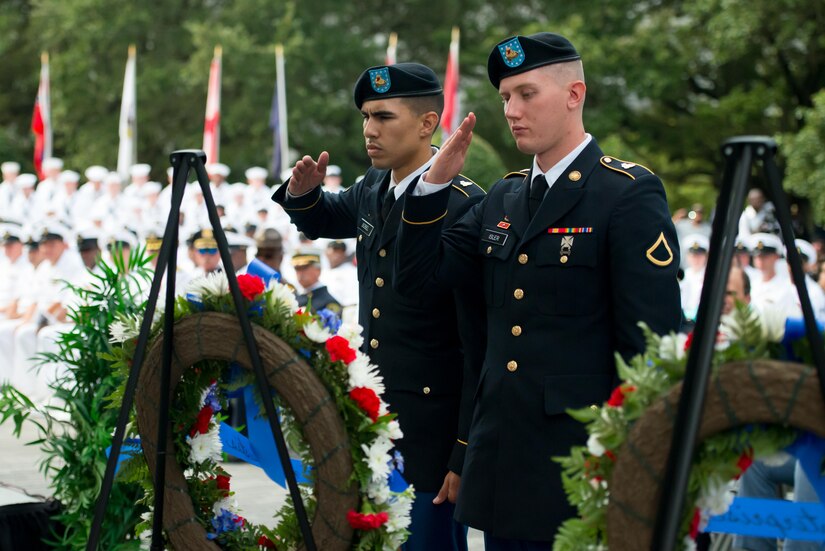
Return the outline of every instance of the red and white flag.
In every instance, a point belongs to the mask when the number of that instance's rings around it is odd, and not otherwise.
[[[222,50],[221,46],[215,46],[214,55],[210,68],[204,130],[203,145],[203,149],[206,154],[206,160],[208,164],[219,163],[220,137],[220,118],[221,96],[221,70]]]
[[[50,86],[48,53],[43,52],[41,56],[41,69],[39,86],[33,112],[31,127],[35,137],[34,158],[34,166],[39,178],[44,178],[42,167],[43,160],[52,156],[52,132],[50,102]]]
[[[459,76],[459,47],[460,35],[458,27],[453,27],[444,85],[444,96],[445,102],[441,121],[441,125],[443,132],[443,138],[445,138],[454,132],[460,123]]]
[[[389,35],[388,45],[386,53],[385,62],[386,65],[393,65],[397,63],[396,58],[397,38],[397,33],[393,32]]]

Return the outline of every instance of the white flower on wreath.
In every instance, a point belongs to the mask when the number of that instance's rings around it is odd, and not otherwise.
[[[731,490],[731,483],[714,476],[712,476],[703,484],[696,502],[697,507],[701,509],[704,517],[706,513],[711,516],[723,515],[727,512],[734,498],[734,494]]]
[[[317,343],[325,343],[332,336],[328,329],[324,328],[318,320],[314,320],[303,326],[304,334],[311,340]]]
[[[213,514],[217,517],[221,515],[221,509],[226,510],[237,515],[239,511],[237,500],[231,497],[226,497],[219,500],[214,503],[212,508]]]
[[[108,341],[113,344],[122,343],[130,339],[135,338],[139,335],[142,318],[136,315],[130,316],[121,314],[117,316],[116,320],[110,324],[109,329],[111,337]]]
[[[294,312],[299,306],[293,291],[285,285],[277,282],[273,279],[270,284],[271,293],[269,295],[269,301],[271,306],[278,307],[282,305],[287,307],[290,312]]]
[[[229,287],[227,277],[224,272],[214,272],[193,279],[188,284],[186,288],[186,293],[191,293],[201,297],[214,296],[216,297],[229,294]]]
[[[697,545],[695,540],[689,536],[685,536],[684,541],[683,539],[684,545],[684,551],[697,551]]]
[[[362,345],[364,341],[362,336],[363,328],[360,324],[353,322],[346,322],[341,324],[338,330],[337,335],[345,338],[353,349],[359,349]]]
[[[383,382],[383,378],[378,372],[378,367],[370,362],[368,356],[359,351],[356,351],[356,358],[347,366],[348,374],[348,391],[354,388],[363,387],[373,390],[379,396],[383,394],[385,390]]]
[[[403,438],[403,433],[397,420],[392,420],[385,424],[386,425],[381,425],[377,431],[377,435],[393,440],[397,440]]]
[[[388,438],[379,435],[371,445],[362,444],[361,446],[366,456],[364,460],[371,472],[371,479],[377,483],[386,480],[391,471],[389,451],[393,448],[393,442]]]
[[[588,439],[587,444],[587,449],[593,456],[600,457],[605,453],[606,449],[602,443],[598,440],[598,435],[594,434],[591,434]]]
[[[385,504],[390,497],[390,488],[387,479],[385,479],[378,481],[371,479],[367,487],[367,495],[375,504]]]
[[[679,361],[685,358],[685,344],[687,341],[687,335],[681,333],[674,335],[668,335],[661,337],[659,349],[659,355],[663,360],[672,361]]]
[[[769,467],[779,467],[783,465],[790,460],[791,460],[792,456],[786,452],[780,451],[758,459],[765,465]]]
[[[222,446],[219,435],[219,427],[215,425],[205,434],[197,434],[193,437],[187,437],[187,441],[191,447],[189,457],[190,462],[199,464],[203,463],[210,459],[218,462],[221,458]]]
[[[410,515],[413,502],[412,485],[407,490],[391,497],[389,501],[388,520],[385,526],[388,532],[393,533],[405,530],[409,527],[411,520]],[[393,549],[397,549],[400,544],[393,547]]]

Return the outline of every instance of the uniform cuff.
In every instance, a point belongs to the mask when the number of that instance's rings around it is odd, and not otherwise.
[[[465,441],[457,440],[453,448],[448,464],[448,469],[458,475],[461,476],[467,445]]]
[[[297,211],[308,210],[317,205],[320,200],[322,192],[320,185],[312,190],[300,196],[294,196],[285,189],[283,194],[277,193],[272,197],[282,205],[285,211]],[[288,184],[284,184],[284,188],[287,188]]]
[[[419,196],[407,195],[402,216],[405,223],[416,225],[424,225],[436,223],[444,218],[447,213],[447,206],[449,199],[450,187],[449,185],[444,189],[425,196]]]

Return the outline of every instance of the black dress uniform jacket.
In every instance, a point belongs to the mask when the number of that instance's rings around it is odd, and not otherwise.
[[[359,320],[364,329],[364,351],[379,368],[386,387],[385,400],[397,417],[405,437],[395,443],[405,458],[404,478],[422,492],[438,492],[448,469],[461,474],[472,411],[472,398],[481,368],[485,343],[485,313],[480,279],[476,278],[459,283],[456,290],[447,289],[423,293],[415,299],[402,295],[393,288],[392,274],[396,251],[396,242],[405,196],[397,200],[384,223],[381,216],[381,207],[390,182],[390,172],[370,168],[362,181],[338,194],[329,194],[318,189],[299,197],[288,197],[286,183],[274,193],[273,200],[281,204],[299,229],[311,238],[326,237],[336,239],[357,237],[356,255],[359,285]],[[457,177],[447,194],[448,223],[454,222],[485,196],[483,190],[464,177]]]
[[[657,333],[679,329],[680,299],[676,273],[679,263],[677,242],[661,180],[645,168],[607,156],[591,141],[548,191],[532,221],[528,213],[530,173],[513,173],[496,183],[484,200],[452,227],[438,219],[446,209],[444,191],[421,197],[407,197],[399,244],[396,285],[408,291],[436,282],[444,284],[478,277],[472,267],[481,258],[488,325],[487,350],[478,389],[456,512],[457,520],[501,538],[552,541],[560,522],[575,515],[563,492],[560,467],[552,458],[568,454],[571,446],[586,443],[584,427],[566,414],[567,408],[579,408],[605,401],[617,382],[614,351],[626,357],[645,350],[645,343],[637,322],[644,321]]]

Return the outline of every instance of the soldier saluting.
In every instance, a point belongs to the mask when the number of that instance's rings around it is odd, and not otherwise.
[[[407,293],[434,285],[483,278],[488,324],[488,340],[457,505],[457,520],[485,531],[485,549],[550,550],[559,524],[576,513],[565,499],[559,466],[551,458],[567,454],[571,445],[584,444],[587,433],[565,411],[606,400],[617,381],[614,351],[627,357],[644,350],[645,343],[637,322],[643,321],[660,334],[679,328],[680,300],[676,274],[679,264],[678,247],[661,180],[642,166],[605,155],[583,127],[582,114],[586,89],[580,55],[566,38],[549,32],[508,38],[494,47],[488,59],[488,76],[504,102],[504,114],[519,150],[533,156],[532,168],[502,177],[479,204],[452,226],[444,221],[449,191],[425,192],[450,179],[461,169],[476,119],[471,113],[443,148],[426,174],[405,203],[398,249],[396,286]]]
[[[372,162],[362,181],[338,194],[320,190],[329,162],[328,152],[322,152],[316,160],[307,155],[295,164],[291,178],[272,195],[302,232],[312,239],[320,237],[340,239],[357,237],[356,252],[359,287],[359,321],[364,327],[364,348],[385,379],[387,401],[396,413],[405,437],[397,444],[405,459],[404,477],[415,486],[417,492],[406,550],[466,550],[466,529],[453,521],[454,502],[459,484],[476,383],[484,348],[484,314],[478,280],[463,281],[459,289],[433,288],[412,300],[393,289],[392,268],[396,258],[396,239],[407,190],[416,185],[419,175],[430,167],[436,150],[430,144],[444,106],[443,90],[432,69],[414,62],[368,68],[355,83],[354,102],[363,115],[363,133],[367,152]],[[483,198],[484,192],[468,179],[457,175],[449,180],[447,223],[455,221]]]

